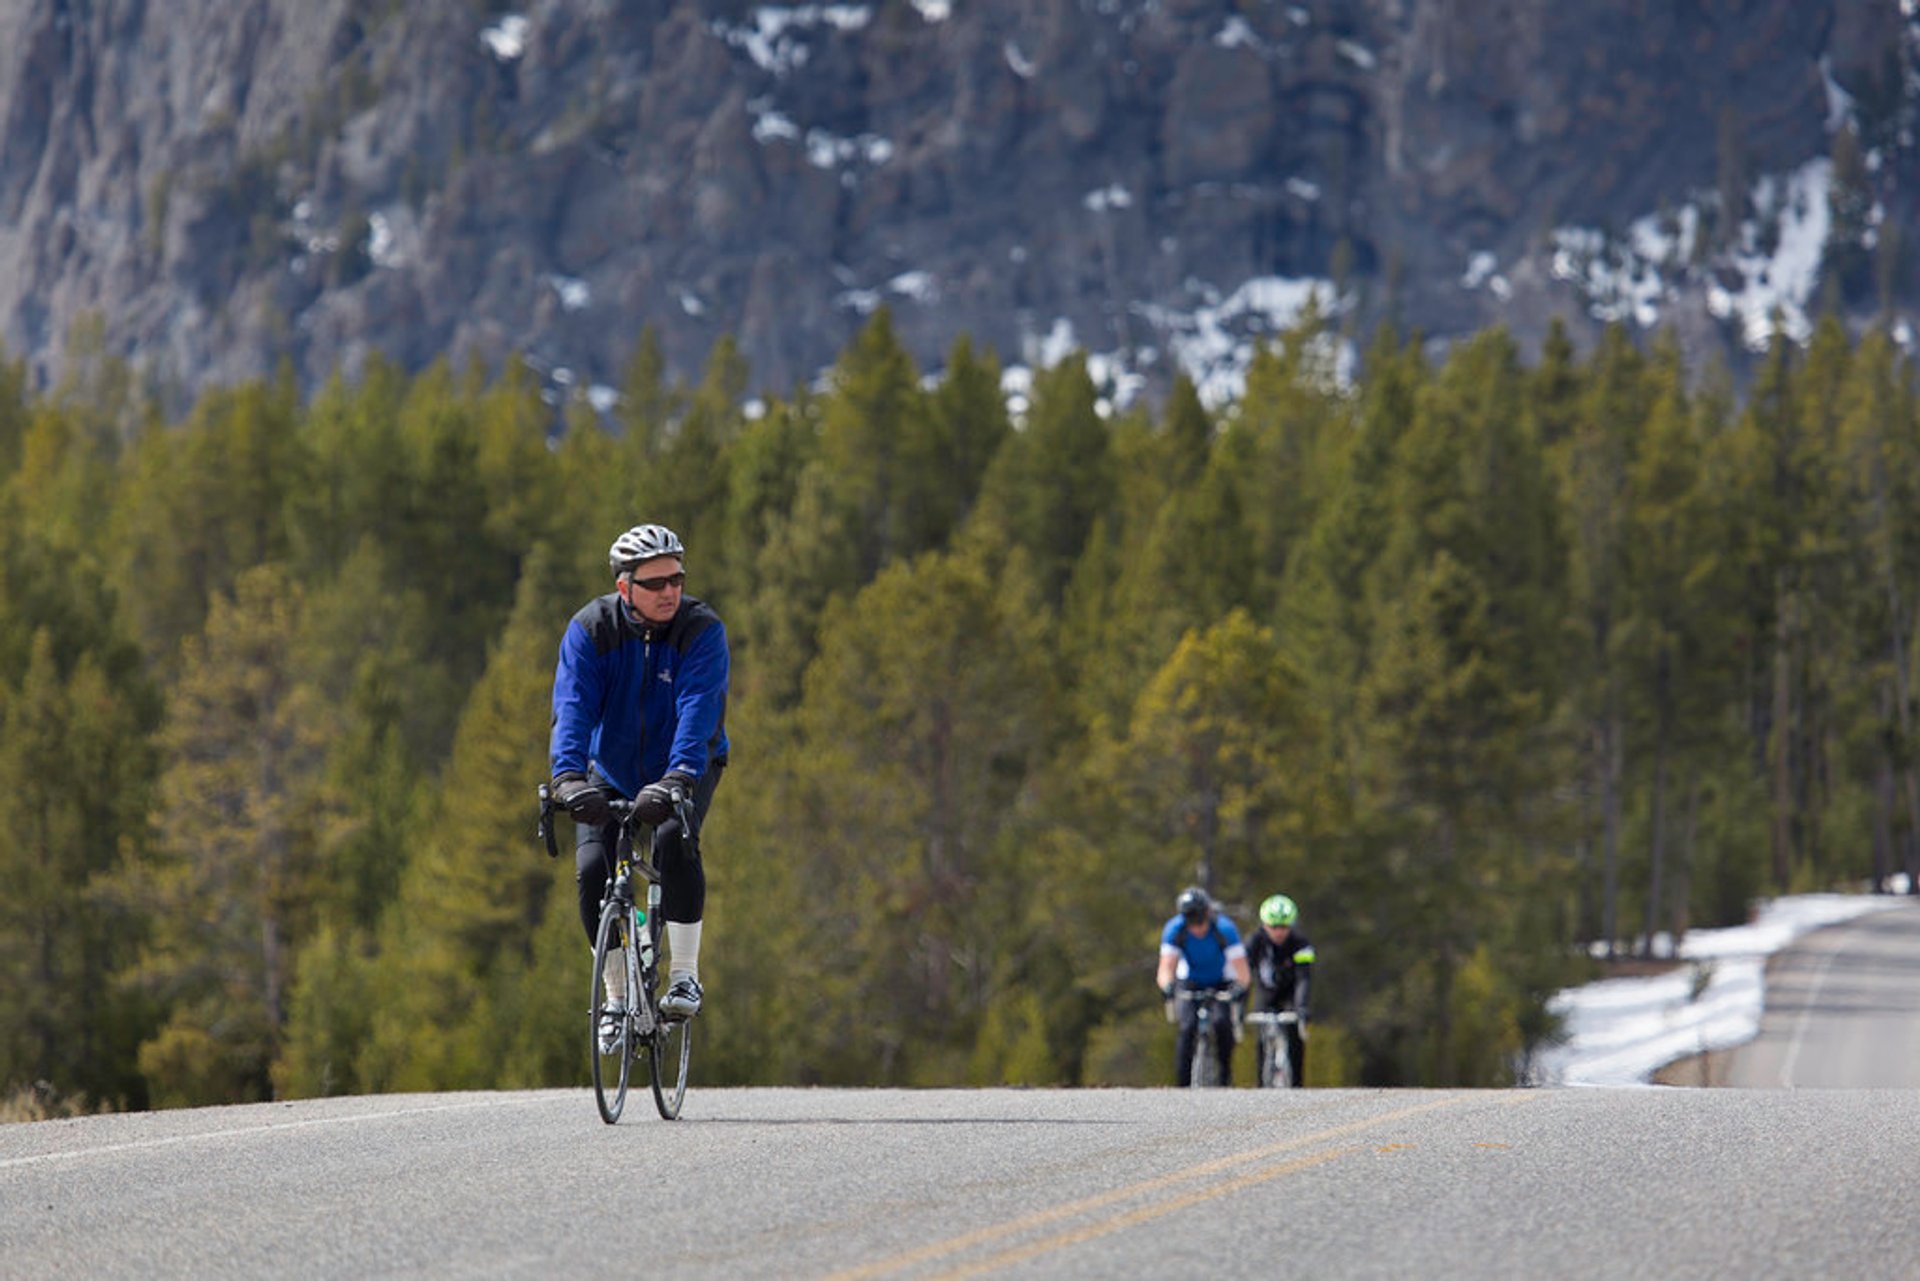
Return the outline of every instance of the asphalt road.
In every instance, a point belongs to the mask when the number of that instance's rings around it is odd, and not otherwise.
[[[1730,1056],[1723,1083],[1746,1088],[1920,1088],[1920,903],[1877,913],[1809,934],[1776,956],[1767,969],[1765,1007],[1758,1036]]]
[[[1219,1273],[1316,1277],[1913,1277],[1920,1263],[1920,1222],[1910,1202],[1920,1167],[1920,1092],[1787,1090],[1291,1091],[695,1091],[675,1124],[642,1111],[616,1128],[601,1125],[584,1090],[342,1099],[0,1126],[0,1274],[8,1277],[661,1275],[703,1277],[1199,1276]]]

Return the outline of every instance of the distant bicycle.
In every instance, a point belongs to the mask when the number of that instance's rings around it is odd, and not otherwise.
[[[608,806],[619,822],[617,845],[596,933],[589,1010],[589,1041],[596,1105],[604,1122],[616,1124],[623,1109],[633,1062],[644,1053],[648,1059],[652,1091],[660,1116],[671,1121],[679,1116],[687,1085],[692,1040],[687,1019],[665,1015],[659,1006],[659,961],[661,930],[659,870],[635,853],[634,828],[640,827],[631,802],[613,798]],[[539,831],[550,857],[559,857],[554,831],[555,806],[546,783],[539,785],[540,810]],[[694,830],[687,800],[678,805],[681,832]],[[647,885],[643,902],[634,897],[633,874],[637,872]]]
[[[1223,988],[1194,988],[1182,986],[1175,992],[1175,1000],[1195,1005],[1194,1055],[1190,1080],[1190,1088],[1207,1088],[1223,1086],[1219,1053],[1220,1038],[1233,1038],[1236,1032],[1236,999],[1230,990]]]
[[[1295,1010],[1257,1012],[1246,1015],[1246,1021],[1255,1025],[1259,1033],[1258,1068],[1258,1083],[1261,1088],[1291,1088],[1294,1084],[1289,1029],[1298,1026],[1298,1016]]]

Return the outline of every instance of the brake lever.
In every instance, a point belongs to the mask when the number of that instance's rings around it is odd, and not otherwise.
[[[553,820],[554,808],[549,782],[541,782],[538,787],[540,806],[537,833],[544,842],[549,859],[557,859],[559,853],[555,837]]]

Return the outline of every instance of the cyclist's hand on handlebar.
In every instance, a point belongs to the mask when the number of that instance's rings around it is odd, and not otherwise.
[[[576,822],[593,826],[603,825],[612,818],[605,792],[579,772],[567,771],[555,777],[552,788],[554,802],[569,812]]]
[[[661,779],[642,788],[635,800],[635,812],[642,821],[656,826],[672,817],[676,808],[692,791],[693,779],[682,771],[668,771]]]
[[[1175,991],[1175,985],[1170,982],[1159,986],[1159,990],[1160,994],[1164,1000],[1170,1000],[1174,999]]]

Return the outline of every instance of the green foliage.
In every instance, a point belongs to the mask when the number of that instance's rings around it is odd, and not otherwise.
[[[94,653],[82,652],[63,673],[49,630],[36,631],[18,690],[0,689],[0,826],[0,872],[9,888],[0,910],[0,963],[14,979],[0,988],[0,1086],[46,1081],[109,1101],[139,1099],[140,1085],[129,1069],[144,1014],[114,985],[114,969],[132,958],[119,951],[136,936],[131,921],[98,909],[93,892],[95,878],[107,876],[120,842],[139,833],[150,793],[151,756],[140,691],[112,681]]]
[[[1586,945],[1744,919],[1758,894],[1920,874],[1920,761],[1914,623],[1920,590],[1920,418],[1912,366],[1883,335],[1855,343],[1828,321],[1804,351],[1778,343],[1744,398],[1665,339],[1642,351],[1617,329],[1584,354],[1557,328],[1530,369],[1498,330],[1437,354],[1384,329],[1343,387],[1332,334],[1316,315],[1257,353],[1242,397],[1210,408],[1180,379],[1163,405],[1110,412],[1079,355],[1040,373],[1016,424],[994,359],[962,341],[924,382],[883,311],[848,345],[825,388],[743,405],[751,376],[731,339],[718,342],[697,385],[671,384],[655,336],[640,336],[611,433],[576,403],[559,423],[523,369],[405,372],[377,359],[303,403],[286,378],[214,391],[166,425],[90,324],[59,387],[35,394],[19,362],[0,363],[0,967],[29,981],[0,987],[0,1091],[131,1106],[389,1089],[578,1084],[585,954],[568,867],[532,847],[532,785],[544,775],[554,650],[569,614],[608,585],[603,549],[628,524],[664,520],[688,538],[695,589],[727,618],[735,667],[727,720],[737,750],[706,830],[709,903],[699,1080],[712,1083],[1154,1083],[1170,1078],[1172,1038],[1151,985],[1157,929],[1182,882],[1207,882],[1244,926],[1267,893],[1292,893],[1320,952],[1311,1084],[1504,1084],[1553,1031],[1547,997],[1584,974]]]

